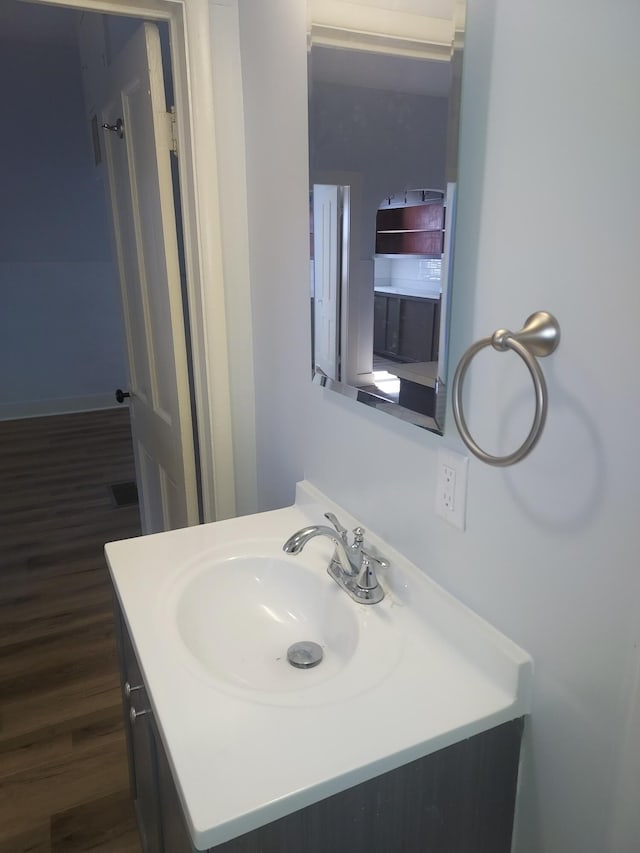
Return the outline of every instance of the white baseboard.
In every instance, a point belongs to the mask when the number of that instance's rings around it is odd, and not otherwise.
[[[22,401],[7,403],[0,403],[0,421],[53,415],[85,412],[119,407],[112,392],[71,398],[59,398],[29,401]]]

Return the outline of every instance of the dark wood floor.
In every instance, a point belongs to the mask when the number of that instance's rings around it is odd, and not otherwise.
[[[110,583],[102,551],[105,541],[139,535],[138,507],[114,507],[107,485],[135,479],[127,409],[0,422],[0,853],[57,853],[88,850],[115,853],[141,853],[130,799],[115,646]]]

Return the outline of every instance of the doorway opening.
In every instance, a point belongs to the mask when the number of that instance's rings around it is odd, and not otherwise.
[[[9,110],[13,118],[4,194],[3,289],[7,295],[7,317],[12,317],[4,341],[1,417],[9,418],[100,409],[116,405],[112,393],[132,376],[132,347],[123,334],[123,307],[117,280],[123,276],[122,259],[114,249],[107,200],[109,186],[107,130],[100,129],[99,108],[107,96],[107,74],[142,24],[140,18],[11,1],[3,5],[1,13],[5,78],[14,80]],[[185,338],[187,390],[191,434],[187,438],[196,452],[195,476],[190,487],[197,492],[197,515],[144,524],[145,533],[202,520],[202,492],[200,488],[193,365],[190,355],[190,327],[178,168],[174,157],[170,171],[181,313],[185,316],[181,331]],[[162,477],[144,477],[145,455],[137,452],[137,479],[147,508],[165,505]],[[158,21],[166,104],[174,104],[168,22]],[[151,281],[144,310],[151,316],[164,310]],[[140,318],[143,336],[148,330],[149,317]]]

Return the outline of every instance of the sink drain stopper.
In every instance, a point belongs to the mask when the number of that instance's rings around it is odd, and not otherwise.
[[[293,644],[288,648],[287,655],[287,659],[290,664],[295,667],[304,669],[313,667],[319,664],[323,657],[323,651],[320,645],[312,641],[301,641]]]

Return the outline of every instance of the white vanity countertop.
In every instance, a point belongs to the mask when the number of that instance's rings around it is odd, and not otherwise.
[[[420,362],[389,364],[386,367],[387,372],[401,379],[405,379],[424,386],[435,388],[438,372],[438,361]]]
[[[366,539],[390,559],[391,567],[378,572],[387,595],[380,604],[365,606],[352,602],[361,627],[393,619],[400,639],[394,651],[381,649],[380,666],[385,676],[358,687],[358,672],[352,671],[345,697],[332,696],[330,678],[319,687],[278,694],[237,689],[215,679],[190,656],[177,636],[172,600],[176,584],[211,554],[251,551],[252,544],[270,542],[278,555],[288,536],[308,524],[327,524],[322,514],[329,509],[350,529],[358,522],[308,483],[298,484],[296,506],[280,510],[106,545],[108,565],[148,690],[157,725],[170,762],[193,842],[198,849],[207,849],[366,780],[529,712],[532,664],[528,655],[373,535]],[[309,556],[339,595],[345,595],[324,572],[334,548],[329,538],[317,537],[293,561]]]
[[[440,293],[426,288],[424,284],[416,283],[416,285],[405,284],[401,285],[374,285],[374,292],[386,295],[401,297],[411,297],[428,299],[432,301],[437,301],[442,297]]]

